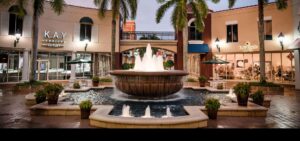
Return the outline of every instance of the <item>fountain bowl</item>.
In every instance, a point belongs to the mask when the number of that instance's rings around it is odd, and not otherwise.
[[[154,71],[152,72],[128,70],[116,70],[109,73],[114,76],[115,76],[115,86],[121,91],[129,95],[131,95],[141,97],[150,98],[163,97],[174,94],[181,90],[183,87],[183,83],[182,79],[183,77],[188,75],[188,73],[184,71],[177,70],[169,71]]]

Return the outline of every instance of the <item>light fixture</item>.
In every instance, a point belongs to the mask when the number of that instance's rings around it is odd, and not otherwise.
[[[283,33],[281,32],[278,37],[278,38],[280,42],[280,44],[282,48],[283,51],[284,49],[284,43],[283,45],[284,39],[285,37]]]
[[[16,33],[15,36],[16,40],[15,38],[14,45],[15,48],[19,42],[20,38],[21,38],[21,34],[20,33]]]
[[[215,43],[219,53],[220,53],[220,47],[219,44],[220,46],[220,42],[219,38],[216,38],[216,39]]]
[[[87,47],[90,41],[88,40],[90,39],[86,39],[83,41],[85,44],[85,52],[87,49]]]

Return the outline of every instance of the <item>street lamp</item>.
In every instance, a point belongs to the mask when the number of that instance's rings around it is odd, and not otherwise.
[[[85,52],[86,52],[89,42],[90,42],[89,39],[86,39],[83,41],[85,45]]]
[[[14,45],[15,48],[19,42],[20,38],[21,38],[21,34],[20,33],[16,33],[15,36],[16,40],[15,38]]]
[[[220,53],[220,47],[219,44],[220,46],[220,42],[219,38],[216,38],[216,39],[215,43],[219,53]]]
[[[284,39],[285,37],[283,33],[281,32],[278,37],[278,38],[280,42],[280,44],[282,48],[283,51],[284,49],[284,43],[283,45]]]

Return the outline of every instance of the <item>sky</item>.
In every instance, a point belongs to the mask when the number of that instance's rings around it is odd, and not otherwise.
[[[136,19],[136,30],[139,31],[174,31],[173,27],[171,25],[170,20],[171,10],[169,10],[163,18],[160,24],[156,24],[155,19],[156,11],[159,7],[159,4],[155,1],[157,0],[139,0],[138,10]],[[216,4],[212,4],[211,0],[206,0],[211,10],[216,11],[224,10],[228,9],[228,0],[220,0],[220,3]],[[93,3],[93,0],[65,0],[67,4],[69,4],[86,7],[95,7]],[[237,2],[234,8],[236,8],[248,6],[257,4],[257,0],[237,0]],[[273,1],[275,0],[271,0],[271,2]]]

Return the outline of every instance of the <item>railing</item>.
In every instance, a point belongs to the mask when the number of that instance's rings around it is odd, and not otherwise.
[[[121,39],[124,40],[175,40],[175,32],[163,32],[147,31],[137,31],[135,32],[123,32],[122,35]]]

